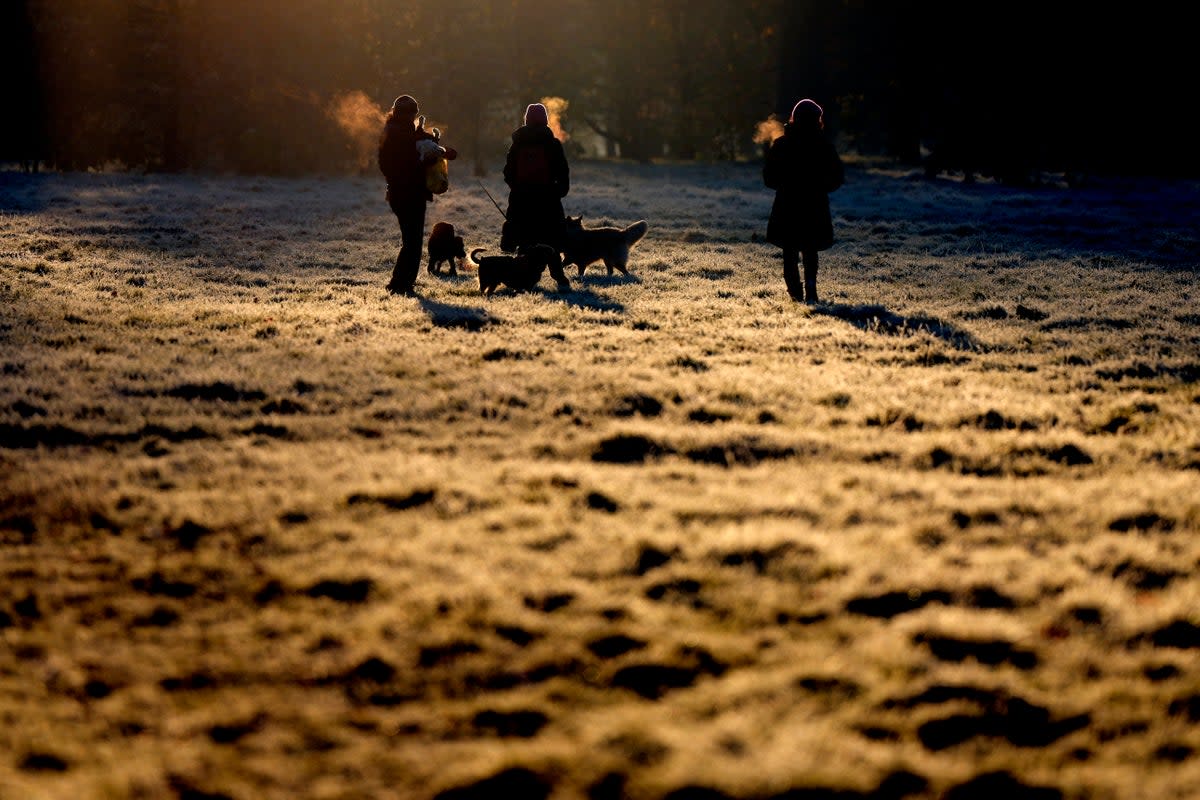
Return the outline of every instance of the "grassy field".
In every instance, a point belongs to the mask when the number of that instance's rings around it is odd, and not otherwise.
[[[857,161],[833,199],[837,245],[823,254],[818,306],[787,300],[778,251],[761,240],[771,200],[756,165],[575,164],[567,209],[590,225],[650,222],[625,277],[592,266],[571,290],[480,296],[473,272],[419,278],[416,298],[384,293],[399,239],[379,179],[0,174],[0,796],[3,800],[485,798],[677,800],[863,798],[1194,798],[1200,795],[1200,187],[1194,182],[1101,179],[1081,188],[975,185]],[[427,218],[454,222],[472,246],[497,250],[500,216],[464,166]]]

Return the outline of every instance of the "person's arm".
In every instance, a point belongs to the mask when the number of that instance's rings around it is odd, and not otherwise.
[[[555,140],[554,155],[554,180],[560,198],[567,196],[570,189],[570,172],[564,149],[560,141]]]
[[[506,156],[506,161],[503,170],[503,175],[505,183],[512,189],[513,183],[515,173],[514,152],[515,148],[511,145]]]
[[[390,181],[394,170],[391,151],[389,144],[389,138],[386,131],[381,135],[378,148],[377,159],[378,166],[384,177]]]

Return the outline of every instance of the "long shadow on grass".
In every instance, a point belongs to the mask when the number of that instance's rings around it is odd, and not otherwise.
[[[904,317],[893,312],[880,305],[822,304],[813,307],[813,313],[826,315],[844,320],[864,331],[891,336],[903,337],[926,333],[944,341],[956,350],[965,351],[977,351],[983,349],[980,343],[969,333],[938,319],[924,316]]]
[[[567,292],[559,293],[545,293],[548,298],[560,300],[568,305],[595,311],[624,313],[625,309],[624,305],[608,298],[597,294],[589,288],[578,288]]]
[[[471,331],[478,331],[488,326],[502,323],[501,319],[493,315],[483,308],[454,305],[440,302],[424,297],[420,297],[419,302],[422,308],[435,326],[443,328],[459,328]]]
[[[593,311],[623,313],[626,309],[622,304],[598,294],[587,288],[576,288],[566,291],[547,290],[537,287],[529,292],[539,294],[546,300],[562,302],[563,304]],[[500,290],[495,297],[499,298],[520,293],[507,290]]]
[[[581,276],[573,275],[569,276],[579,284],[589,284],[594,286],[605,287],[628,284],[639,284],[643,282],[637,275],[629,274],[621,274],[607,275],[602,273],[598,274],[585,274]]]

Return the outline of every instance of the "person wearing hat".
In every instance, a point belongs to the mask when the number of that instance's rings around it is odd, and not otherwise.
[[[565,213],[561,199],[569,193],[570,183],[569,167],[562,144],[550,129],[547,108],[541,103],[530,103],[525,110],[523,125],[513,132],[503,171],[504,179],[510,190],[505,223],[501,239],[501,249],[510,253],[527,244],[549,244],[561,253],[565,228]],[[553,276],[561,289],[569,289],[570,283],[559,269]]]
[[[378,149],[378,165],[387,181],[386,200],[399,221],[402,243],[387,290],[394,294],[413,294],[423,249],[426,204],[434,198],[426,183],[425,168],[416,144],[422,140],[434,141],[435,137],[420,124],[418,103],[412,96],[405,94],[395,99],[385,121]],[[439,146],[442,156],[448,160],[456,159],[457,151]]]
[[[763,178],[765,185],[776,192],[768,223],[767,241],[783,249],[783,266],[785,285],[790,296],[797,301],[816,303],[818,299],[816,284],[819,251],[830,248],[834,242],[829,194],[844,183],[844,167],[839,155],[824,133],[823,109],[815,101],[805,98],[796,103],[784,128],[784,133],[770,144],[765,155]],[[799,268],[802,262],[804,271],[802,284]]]

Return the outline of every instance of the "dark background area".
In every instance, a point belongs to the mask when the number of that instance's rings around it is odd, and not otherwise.
[[[361,171],[378,127],[378,113],[399,93],[412,93],[460,152],[482,164],[498,158],[526,103],[551,95],[568,101],[561,122],[575,156],[724,160],[757,158],[756,128],[772,115],[784,118],[795,100],[808,95],[826,106],[828,127],[844,149],[925,165],[929,171],[958,170],[1020,184],[1045,173],[1200,176],[1195,116],[1185,6],[1151,2],[1131,6],[1041,2],[914,2],[878,0],[521,0],[8,0],[0,24],[9,113],[0,133],[0,160],[69,171],[94,167],[290,174]]]

